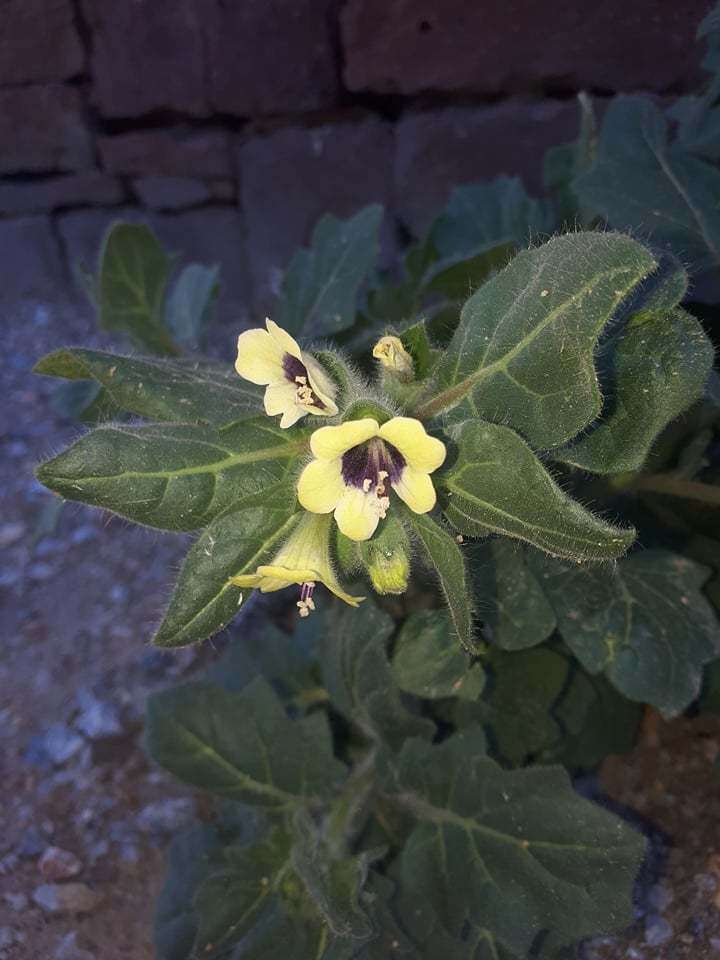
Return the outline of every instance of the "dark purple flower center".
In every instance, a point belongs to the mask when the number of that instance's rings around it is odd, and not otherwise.
[[[322,401],[311,388],[309,376],[306,368],[302,361],[295,357],[286,353],[283,358],[283,369],[286,379],[295,386],[298,391],[298,396],[302,401],[304,405],[312,406],[318,409],[325,409],[325,405]]]
[[[393,484],[399,479],[405,464],[402,454],[392,445],[378,438],[374,438],[369,441],[352,448],[342,455],[342,475],[345,483],[363,489],[368,486],[367,481],[370,481],[370,489],[375,489],[378,485]],[[379,476],[384,472],[384,477]]]

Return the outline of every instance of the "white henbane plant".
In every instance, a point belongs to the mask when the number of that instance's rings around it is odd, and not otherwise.
[[[165,960],[205,957],[386,960],[391,956],[523,959],[532,948],[549,958],[584,936],[617,928],[632,917],[630,893],[644,844],[620,819],[576,796],[560,762],[577,769],[631,743],[643,701],[669,715],[683,710],[698,694],[703,666],[719,652],[718,622],[701,589],[709,573],[691,556],[655,549],[629,553],[639,535],[623,506],[654,490],[711,502],[717,491],[693,476],[701,430],[713,429],[704,396],[713,350],[699,323],[680,306],[687,284],[680,264],[621,233],[575,232],[516,253],[528,227],[547,227],[548,208],[526,196],[517,181],[502,180],[454,198],[425,241],[407,254],[400,283],[366,288],[377,256],[381,210],[373,206],[344,222],[326,216],[289,267],[275,322],[239,334],[236,367],[188,357],[173,337],[172,313],[204,319],[215,277],[196,273],[164,300],[170,265],[146,228],[118,227],[105,244],[98,283],[101,313],[142,341],[141,304],[150,304],[148,349],[167,356],[132,357],[77,348],[62,349],[38,362],[37,372],[82,382],[82,416],[96,427],[37,470],[39,479],[55,492],[159,529],[197,533],[154,641],[167,648],[202,641],[229,626],[251,591],[295,590],[293,634],[278,604],[251,618],[206,679],[153,698],[147,738],[153,758],[184,780],[218,797],[216,820],[179,838],[158,910],[157,953]],[[705,418],[679,428],[669,424],[692,406]],[[671,456],[685,457],[683,475],[667,472]],[[183,302],[192,277],[201,285]]]

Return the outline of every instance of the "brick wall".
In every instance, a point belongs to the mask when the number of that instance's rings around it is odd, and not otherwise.
[[[417,233],[443,204],[452,185],[504,173],[521,173],[531,189],[539,190],[543,149],[574,136],[576,113],[572,95],[584,88],[603,98],[619,91],[650,91],[669,97],[695,86],[700,76],[694,33],[712,0],[546,0],[287,0],[0,0],[0,299],[42,298],[76,258],[92,259],[106,224],[116,216],[149,218],[166,244],[192,257],[223,264],[225,315],[240,316],[269,307],[286,259],[325,209],[343,215],[370,201],[381,200],[388,209],[385,243],[388,256],[399,235]]]

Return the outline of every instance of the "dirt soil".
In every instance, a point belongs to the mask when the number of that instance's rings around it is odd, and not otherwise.
[[[109,345],[95,333],[88,309],[53,311],[44,306],[24,304],[5,326],[2,378],[0,489],[0,618],[4,650],[0,663],[0,749],[3,801],[0,807],[0,960],[148,960],[152,957],[151,916],[162,873],[163,852],[171,835],[193,816],[196,799],[148,763],[141,746],[142,720],[147,693],[190,675],[207,651],[159,652],[147,644],[186,546],[181,538],[150,533],[82,507],[66,505],[52,524],[54,498],[32,478],[33,464],[57,451],[79,433],[78,427],[55,414],[50,402],[54,382],[30,375],[35,358],[66,343]],[[630,756],[605,762],[599,784],[613,800],[638,812],[652,828],[651,858],[638,893],[637,924],[622,937],[599,938],[584,946],[586,960],[720,960],[720,791],[715,759],[720,747],[720,717],[650,724],[639,747]]]

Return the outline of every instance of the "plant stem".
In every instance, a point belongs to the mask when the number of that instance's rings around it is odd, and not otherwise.
[[[698,501],[720,507],[720,487],[710,485],[695,481],[691,481],[669,474],[655,474],[653,475],[641,476],[634,480],[626,489],[644,491],[663,494]]]

